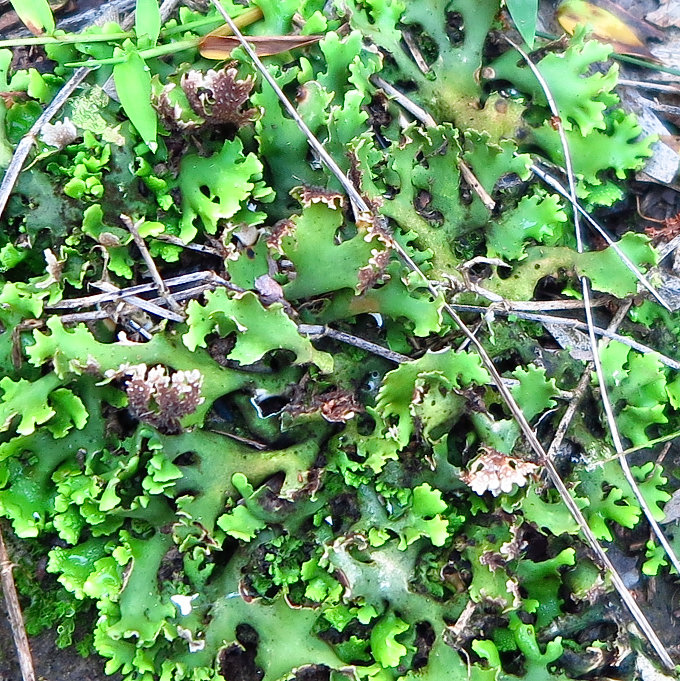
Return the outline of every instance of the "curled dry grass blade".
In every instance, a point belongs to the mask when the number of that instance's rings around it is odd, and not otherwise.
[[[479,339],[471,331],[452,307],[445,301],[443,308],[477,351],[485,367],[493,379],[505,403],[516,421],[539,462],[545,469],[590,546],[607,572],[625,604],[663,663],[669,669],[674,669],[674,663],[665,647],[643,613],[589,526],[584,516],[569,492],[566,486],[509,389],[504,383],[492,360]],[[231,28],[259,72],[274,90],[283,105],[306,136],[309,144],[337,179],[351,200],[355,213],[359,215],[369,213],[369,207],[347,176],[342,171],[304,122],[292,104],[266,69],[253,49],[217,0],[210,0]],[[402,246],[393,239],[391,245],[411,270],[420,277],[429,291],[436,297],[438,292],[435,286],[426,276]]]
[[[294,49],[309,46],[321,40],[322,36],[315,35],[305,36],[296,36],[248,36],[248,42],[253,45],[258,56],[269,56],[279,54]],[[231,36],[210,34],[202,39],[199,45],[199,51],[203,57],[216,60],[229,59],[233,50],[242,45],[236,36]]]

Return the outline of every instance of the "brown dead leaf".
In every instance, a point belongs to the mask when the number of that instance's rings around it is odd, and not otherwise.
[[[680,28],[680,4],[675,0],[661,0],[659,8],[654,11],[647,14],[646,19],[654,24],[663,28],[673,27]]]
[[[261,57],[273,55],[314,44],[324,36],[318,35],[303,36],[291,35],[289,36],[247,36],[248,43],[252,45],[257,55]],[[214,32],[204,37],[199,45],[200,54],[207,59],[221,60],[229,58],[232,51],[241,45],[238,38],[228,35],[218,35]]]
[[[591,36],[602,42],[609,43],[616,53],[640,57],[655,62],[659,61],[649,50],[638,34],[640,30],[639,21],[617,9],[617,14],[583,0],[567,0],[559,6],[557,13],[557,20],[565,31],[572,36],[577,26],[587,26],[591,32]],[[630,26],[637,23],[638,33]]]

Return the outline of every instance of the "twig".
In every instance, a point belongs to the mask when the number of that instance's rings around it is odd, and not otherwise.
[[[125,303],[139,308],[157,316],[162,318],[181,323],[185,320],[184,316],[163,308],[151,301],[146,300],[136,296],[126,296]],[[99,282],[99,286],[104,290],[111,293],[120,290],[112,284],[105,282]],[[161,300],[165,301],[167,299],[163,298]]]
[[[168,20],[177,7],[181,4],[183,0],[163,0],[159,10],[161,17],[161,21],[164,22]]]
[[[385,80],[378,76],[374,76],[370,79],[374,84],[383,90],[387,95],[391,97],[403,108],[410,113],[426,127],[436,127],[437,123],[433,117],[409,98]],[[457,165],[463,177],[480,199],[484,205],[489,211],[493,211],[496,206],[495,202],[481,184],[472,171],[462,158],[458,158]]]
[[[590,383],[591,373],[593,367],[592,362],[588,362],[580,379],[576,387],[573,392],[573,396],[556,430],[547,452],[547,456],[554,460],[571,423]]]
[[[69,309],[92,306],[127,298],[156,290],[156,284],[146,283],[105,293],[85,297],[61,300],[45,307],[46,310]],[[220,285],[237,292],[243,292],[242,288],[238,287],[211,271],[207,270],[174,277],[166,280],[166,285],[171,289],[188,284],[197,284],[214,288]],[[173,292],[173,296],[178,300],[183,290]],[[100,288],[104,288],[102,282],[96,282],[90,285]]]
[[[656,536],[676,570],[680,575],[680,562],[657,522],[633,475],[625,455],[612,404],[609,395],[594,328],[592,309],[590,305],[591,293],[590,282],[585,275],[579,274],[584,303],[590,343],[603,406],[613,443],[617,453],[623,473]],[[549,86],[538,68],[524,50],[503,34],[502,37],[520,54],[529,67],[543,91],[556,124],[562,145],[569,187],[569,199],[576,208],[577,202],[576,185],[570,151],[560,113]],[[670,669],[674,669],[674,664],[668,652],[654,630],[645,618],[637,623],[647,626],[653,637],[649,639],[663,663]],[[573,213],[577,250],[580,253],[584,252],[583,236],[580,223],[580,212],[574,209]],[[634,603],[631,593],[626,588],[626,595]]]
[[[575,216],[580,213],[616,253],[626,266],[636,277],[642,286],[664,307],[671,312],[672,308],[669,304],[652,285],[640,270],[628,257],[621,249],[619,245],[614,241],[608,233],[580,204],[576,198],[571,196],[559,181],[535,164],[531,164],[530,168],[537,176],[571,203],[575,211]]]
[[[678,235],[668,242],[669,243],[664,244],[657,249],[659,256],[659,263],[663,260],[669,255],[675,251],[680,245],[680,235]]]
[[[167,302],[168,306],[181,317],[180,322],[184,319],[181,308],[172,296],[170,291],[161,276],[152,258],[144,241],[138,231],[138,227],[141,222],[135,224],[128,215],[121,214],[120,218],[130,232],[136,245],[139,250],[156,285],[159,293]]]
[[[402,36],[407,47],[420,71],[424,74],[429,73],[430,69],[411,34],[408,30],[402,30]]]
[[[298,330],[300,334],[316,338],[326,337],[364,350],[398,364],[411,361],[410,357],[396,352],[377,344],[347,333],[336,330],[326,326],[320,325],[298,324]]]
[[[490,311],[501,316],[513,316],[530,321],[557,324],[574,328],[583,331],[588,331],[588,324],[573,318],[538,314],[519,311],[515,309],[506,309],[501,305],[488,307],[467,305],[452,304],[453,308],[461,312],[469,312],[485,314]],[[593,326],[594,333],[599,336],[605,337],[619,342],[644,354],[655,353],[661,363],[675,370],[680,370],[680,362],[660,353],[652,348],[630,338],[601,327]]]
[[[393,362],[399,364],[412,361],[411,357],[395,352],[375,343],[353,335],[333,329],[330,327],[321,325],[298,324],[298,332],[313,339],[325,337],[359,348],[365,351]],[[510,378],[502,377],[501,379],[503,384],[511,388],[519,385],[519,380]],[[569,391],[560,391],[556,396],[561,399],[570,400],[573,394]],[[456,350],[461,351],[462,346]],[[465,345],[469,342],[466,338]],[[491,384],[495,385],[494,380]]]
[[[676,85],[655,83],[635,80],[631,80],[619,78],[617,85],[628,86],[640,89],[644,89],[675,94],[680,94],[680,87]]]
[[[572,497],[554,465],[547,455],[530,424],[497,370],[485,348],[465,324],[448,302],[444,301],[442,307],[474,346],[484,366],[496,382],[498,390],[539,461],[545,468],[567,507],[593,551],[607,572],[625,604],[663,662],[670,669],[674,668],[673,662],[660,639],[646,618],[611,561],[590,528],[582,512]],[[218,0],[210,0],[230,26],[258,70],[273,89],[277,96],[306,136],[311,147],[316,151],[350,197],[355,213],[370,213],[368,206],[347,176],[343,173],[305,123],[291,103],[263,65]],[[392,239],[390,245],[412,271],[422,279],[429,292],[436,298],[439,293],[435,285],[425,275],[406,250],[396,240]],[[373,216],[377,220],[382,216]]]
[[[584,302],[581,300],[566,300],[544,301],[521,301],[504,299],[502,302],[502,307],[515,311],[530,311],[535,310],[540,311],[563,310],[579,310],[584,308]],[[614,299],[610,296],[605,295],[592,300],[590,304],[594,307],[604,306],[610,304]]]
[[[431,115],[406,96],[392,85],[379,76],[375,75],[370,78],[371,82],[384,91],[387,95],[391,97],[403,108],[410,113],[426,127],[436,127],[437,123]]]
[[[225,436],[236,441],[250,446],[260,451],[268,450],[269,445],[251,439],[236,435],[227,431],[226,431],[209,427],[205,430]]]
[[[557,428],[547,453],[549,457],[554,458],[566,434],[581,401],[590,382],[593,366],[593,362],[587,362],[582,376],[573,392],[573,396]],[[628,302],[619,308],[608,327],[607,331],[614,332],[624,319],[632,303]]]
[[[462,158],[458,158],[457,163],[459,169],[463,177],[468,184],[478,196],[484,205],[489,211],[493,211],[497,205],[482,185],[469,167]]]
[[[14,566],[9,559],[5,543],[1,523],[0,525],[0,578],[2,582],[2,588],[16,650],[23,681],[36,681],[36,677],[30,648],[12,572]]]
[[[45,125],[50,122],[53,117],[65,103],[75,90],[90,72],[88,68],[83,67],[76,70],[39,117],[28,132],[21,140],[16,147],[12,158],[4,174],[0,189],[0,217],[4,212],[8,201],[23,167],[25,161],[32,147],[36,141]]]
[[[210,255],[218,256],[218,257],[222,255],[220,251],[215,247],[196,243],[186,243],[177,237],[171,235],[159,234],[155,238],[162,241],[185,248]]]
[[[73,313],[58,316],[62,323],[83,323],[111,318],[112,316],[111,312],[106,310],[93,310],[93,311]]]
[[[468,347],[469,343],[469,339],[465,338],[461,344],[456,348],[456,352],[462,352]],[[471,329],[472,333],[477,335],[484,322],[480,320],[475,326],[475,327]]]

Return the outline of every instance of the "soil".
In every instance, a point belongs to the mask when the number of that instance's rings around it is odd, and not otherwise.
[[[122,677],[117,674],[109,676],[104,673],[104,659],[94,654],[87,658],[82,658],[74,648],[60,649],[55,646],[56,633],[52,631],[47,631],[29,640],[36,674],[38,681],[121,681]],[[8,620],[4,600],[0,597],[0,681],[18,681],[21,677],[12,635]]]

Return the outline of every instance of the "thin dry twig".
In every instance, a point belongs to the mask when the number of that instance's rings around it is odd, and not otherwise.
[[[455,309],[461,312],[470,312],[482,314],[492,313],[502,316],[508,316],[512,315],[522,319],[544,323],[557,324],[583,331],[588,331],[588,324],[574,318],[524,312],[511,308],[506,308],[501,304],[493,305],[489,307],[457,304],[451,304]],[[643,354],[655,353],[662,364],[676,370],[680,370],[680,362],[660,353],[656,350],[631,338],[598,326],[593,326],[594,333],[599,336],[614,340],[630,347]]]
[[[619,78],[617,85],[633,87],[639,89],[643,89],[674,94],[680,94],[680,88],[678,85],[657,83]]]
[[[659,263],[663,260],[669,255],[675,251],[680,245],[680,234],[668,242],[664,244],[659,246],[657,249],[659,256]]]
[[[362,338],[322,325],[298,324],[298,332],[313,339],[325,337],[353,346],[397,364],[410,362],[413,358],[394,351]],[[519,385],[519,380],[510,378],[502,377],[502,383],[511,388]],[[556,397],[566,400],[572,400],[572,391],[559,391]],[[461,351],[462,346],[456,350]],[[469,342],[466,338],[465,345]]]
[[[121,214],[120,218],[130,232],[137,247],[140,252],[155,283],[161,297],[167,301],[168,307],[172,309],[183,322],[184,319],[182,309],[174,299],[169,289],[160,274],[153,260],[143,239],[139,233],[138,227],[142,222],[134,223],[128,215]]]
[[[329,327],[321,325],[298,324],[298,332],[313,339],[325,337],[356,347],[381,357],[398,364],[405,362],[411,361],[410,357],[394,351],[372,342],[347,333],[336,330]]]
[[[636,277],[642,286],[664,307],[671,312],[672,310],[671,306],[654,287],[639,269],[621,249],[608,233],[581,205],[576,198],[572,196],[561,184],[558,180],[535,164],[531,164],[530,168],[532,172],[549,186],[570,202],[575,210],[574,215],[580,214],[587,222],[607,243],[616,253],[626,266]]]
[[[647,519],[655,535],[678,573],[680,573],[680,561],[663,533],[652,512],[633,475],[626,457],[609,395],[594,328],[592,309],[590,305],[591,294],[590,283],[587,277],[579,274],[584,302],[589,338],[593,356],[593,361],[600,390],[601,400],[612,439],[623,473]],[[537,67],[526,52],[504,34],[502,37],[518,52],[529,67],[544,93],[558,130],[564,155],[569,191],[569,201],[577,208],[576,185],[570,151],[559,110],[548,84]],[[654,646],[661,659],[670,669],[674,669],[672,659],[649,623],[645,620],[645,624],[649,626],[655,637],[649,641],[656,641],[660,647]],[[580,220],[580,212],[576,208],[573,213],[577,250],[580,254],[585,251]]]
[[[403,30],[402,33],[403,39],[419,69],[424,74],[429,73],[430,69],[412,35],[409,30]]]
[[[587,362],[583,373],[576,387],[573,392],[573,396],[556,430],[547,453],[550,458],[554,458],[567,432],[570,425],[590,383],[591,377],[591,373],[594,367],[593,362]],[[631,305],[630,300],[618,309],[606,331],[614,332],[622,322],[628,312]]]
[[[223,255],[219,248],[203,244],[195,243],[186,243],[182,240],[172,235],[160,234],[154,237],[161,241],[182,247],[183,248],[219,257]]]
[[[57,94],[31,128],[16,146],[11,160],[4,174],[0,188],[0,217],[4,213],[7,203],[17,181],[27,157],[45,125],[47,125],[65,103],[80,84],[91,71],[88,67],[81,67],[75,71],[71,77]]]
[[[481,184],[471,169],[462,158],[458,158],[457,165],[463,177],[467,183],[479,197],[483,204],[489,211],[493,211],[496,207],[496,203]]]
[[[184,321],[185,317],[170,310],[167,310],[151,301],[135,296],[126,296],[125,303],[129,304],[159,317],[180,323]],[[99,287],[108,292],[116,292],[120,290],[112,284],[107,282],[99,282]],[[164,303],[167,298],[161,298]]]
[[[503,299],[502,306],[510,310],[521,311],[538,311],[542,312],[556,310],[578,310],[583,309],[585,304],[582,300],[575,300],[571,299],[548,301],[518,301]],[[591,306],[596,307],[608,305],[615,299],[611,296],[601,296],[591,301]]]
[[[611,561],[590,528],[583,514],[573,499],[553,463],[548,457],[536,435],[482,344],[464,323],[458,313],[445,301],[442,307],[474,346],[483,364],[494,380],[503,399],[539,461],[545,468],[567,507],[600,563],[609,574],[613,584],[636,621],[666,667],[674,669],[673,662],[663,644],[643,613]],[[302,119],[295,108],[271,76],[218,0],[210,0],[237,37],[258,70],[274,90],[280,100],[306,136],[311,147],[316,151],[347,193],[352,202],[355,213],[370,214],[369,207],[349,179],[340,169]],[[396,240],[392,239],[390,244],[409,268],[421,278],[432,295],[438,297],[437,288],[424,274],[408,253]]]
[[[8,617],[14,640],[23,681],[36,681],[36,676],[29,644],[22,613],[13,577],[13,565],[9,558],[4,539],[1,522],[0,524],[0,577],[4,597],[8,613]]]
[[[370,79],[373,84],[383,90],[388,96],[393,98],[401,107],[410,113],[426,127],[436,127],[437,124],[434,118],[426,111],[388,82],[379,76],[375,75]]]
[[[260,451],[264,451],[269,449],[270,445],[265,444],[252,439],[241,436],[219,429],[210,427],[206,429],[210,432],[222,435],[241,443],[252,447]]]
[[[124,299],[131,296],[135,296],[154,291],[158,288],[155,283],[146,283],[91,296],[61,300],[44,308],[47,310],[72,309],[92,306]],[[237,292],[243,292],[242,288],[238,287],[209,270],[205,270],[178,276],[165,280],[165,284],[171,289],[180,289],[173,292],[174,297],[177,301],[184,292],[180,287],[188,284],[193,285],[205,286],[213,288],[221,286]],[[102,282],[94,282],[92,286],[102,288]]]

